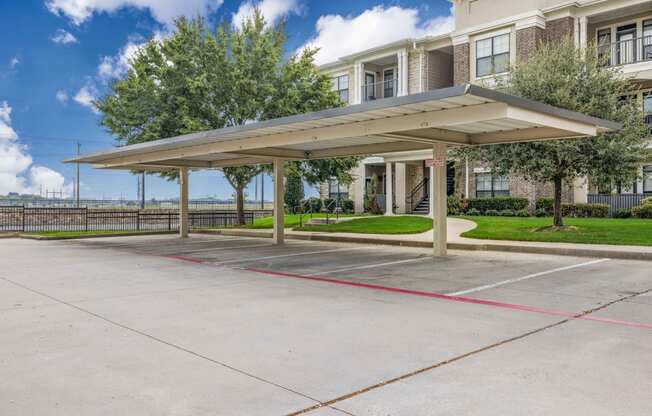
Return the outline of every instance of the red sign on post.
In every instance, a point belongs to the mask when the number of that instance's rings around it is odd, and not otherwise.
[[[425,163],[427,167],[441,167],[446,166],[446,162],[447,160],[446,156],[440,156],[433,159],[427,159],[426,158]]]

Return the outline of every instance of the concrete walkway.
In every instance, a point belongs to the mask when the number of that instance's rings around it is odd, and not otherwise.
[[[448,218],[447,222],[448,230],[447,240],[449,249],[515,252],[524,253],[566,255],[585,257],[603,257],[633,260],[652,260],[652,247],[646,246],[636,246],[560,243],[488,240],[465,238],[460,235],[476,227],[475,223],[468,220],[453,218]],[[342,242],[393,245],[419,247],[432,247],[432,231],[416,234],[404,234],[398,235],[378,234],[340,233],[294,231],[287,229],[285,235],[289,239]],[[257,230],[228,229],[222,230],[201,231],[226,235],[266,237],[271,237],[271,230]]]

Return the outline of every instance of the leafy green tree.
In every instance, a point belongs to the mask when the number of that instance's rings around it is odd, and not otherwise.
[[[290,165],[287,170],[286,174],[285,193],[284,198],[285,202],[289,209],[292,209],[299,206],[304,197],[304,185],[302,176],[300,172],[294,165]]]
[[[178,20],[173,35],[161,41],[150,41],[137,53],[126,76],[112,84],[110,93],[96,103],[102,114],[101,124],[118,138],[119,144],[133,144],[200,131],[240,125],[252,122],[335,107],[341,105],[338,95],[331,90],[329,77],[318,72],[314,64],[315,50],[305,50],[299,55],[284,59],[283,49],[286,39],[284,24],[273,26],[267,24],[257,10],[252,17],[235,29],[228,23],[218,26],[215,31],[209,31],[202,19],[189,20],[184,18]],[[306,180],[312,183],[334,176],[350,182],[349,169],[357,164],[360,158],[340,158],[324,161],[306,161],[295,164]],[[239,222],[244,223],[244,189],[258,173],[269,166],[223,167],[225,178],[235,190]],[[175,179],[176,172],[163,174],[167,179]]]
[[[607,67],[598,54],[596,46],[591,46],[580,52],[569,38],[559,44],[541,44],[536,52],[527,62],[518,64],[511,68],[510,77],[500,83],[499,88],[511,94],[597,117],[623,123],[623,129],[617,132],[602,134],[594,138],[571,139],[487,146],[476,150],[474,157],[488,163],[497,174],[513,173],[534,181],[548,182],[554,184],[554,226],[563,227],[561,208],[563,183],[572,183],[576,177],[590,176],[594,181],[608,181],[612,183],[631,183],[637,176],[638,168],[644,154],[646,130],[640,102],[623,98],[636,91],[634,85],[616,70]]]

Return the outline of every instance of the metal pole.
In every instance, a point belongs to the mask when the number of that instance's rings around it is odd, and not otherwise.
[[[76,207],[79,208],[80,206],[80,164],[76,162]],[[81,143],[77,142],[77,156],[80,156]]]
[[[264,202],[264,173],[261,173],[261,210],[263,210],[265,209]]]
[[[140,208],[143,209],[145,208],[145,171],[141,172],[140,189],[141,202],[140,203]]]

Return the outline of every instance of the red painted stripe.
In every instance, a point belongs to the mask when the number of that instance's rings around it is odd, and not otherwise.
[[[581,313],[576,313],[553,309],[536,307],[524,305],[507,303],[481,299],[462,296],[454,296],[433,292],[418,291],[414,290],[357,282],[348,281],[334,278],[314,276],[306,276],[297,274],[281,272],[255,268],[245,268],[249,271],[273,276],[294,278],[356,287],[391,292],[465,303],[481,305],[548,315],[559,316],[567,318],[594,321],[637,328],[652,329],[652,324],[648,324],[628,321],[617,320],[590,315],[581,315]]]

